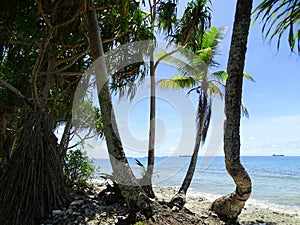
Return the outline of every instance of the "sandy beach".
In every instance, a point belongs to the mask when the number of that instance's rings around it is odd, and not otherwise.
[[[73,199],[68,208],[53,210],[51,215],[49,215],[43,224],[59,224],[64,225],[73,224],[102,225],[108,225],[117,224],[128,216],[128,207],[111,196],[107,196],[99,195],[106,187],[104,180],[94,179],[90,181],[93,187],[87,194],[77,194],[73,195]],[[187,196],[187,202],[185,206],[188,210],[198,215],[198,216],[191,214],[186,218],[187,214],[183,215],[182,212],[185,210],[173,212],[166,206],[169,211],[165,211],[162,206],[163,211],[161,211],[160,217],[156,217],[155,221],[149,220],[146,224],[156,225],[167,224],[174,224],[174,220],[178,224],[186,225],[193,224],[199,224],[200,219],[202,222],[201,224],[219,225],[224,223],[220,221],[214,213],[209,211],[209,207],[214,199],[209,199],[196,195],[191,191]],[[247,203],[242,213],[239,217],[240,224],[245,225],[300,225],[300,212],[290,213],[286,213],[291,211],[287,208],[287,212],[281,209],[280,211],[270,208],[270,209],[259,207],[251,203]],[[174,187],[161,187],[155,186],[154,190],[157,200],[168,202],[174,195],[178,188]],[[198,219],[198,222],[194,222]]]
[[[296,225],[300,224],[300,212],[297,214],[289,214],[282,212],[276,211],[272,209],[265,209],[257,207],[251,204],[246,204],[246,206],[242,213],[239,217],[239,222],[242,224],[249,224],[272,225]],[[187,202],[185,206],[190,210],[195,213],[200,214],[204,212],[207,212],[212,202],[205,198],[201,197],[195,197],[188,194],[187,197]],[[155,187],[154,190],[158,199],[169,201],[171,197],[175,194],[177,189],[174,187]]]

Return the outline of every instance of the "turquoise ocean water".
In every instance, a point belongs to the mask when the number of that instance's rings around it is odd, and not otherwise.
[[[293,213],[300,214],[300,156],[262,156],[258,157],[250,156],[245,156],[240,158],[250,176],[252,181],[252,194],[247,204],[252,204],[258,207],[268,208],[282,212]],[[212,201],[217,197],[230,193],[236,188],[231,178],[227,173],[225,168],[224,157],[206,157],[199,157],[195,174],[188,194],[195,196],[202,196],[207,198]],[[155,174],[153,180],[154,186],[172,186],[176,187],[180,186],[187,170],[190,157],[156,157]],[[108,159],[95,159],[94,164],[101,167],[101,172],[111,174],[111,167]],[[138,178],[141,173],[141,168],[135,164],[135,158],[129,158],[129,162]],[[146,166],[147,158],[137,158]]]

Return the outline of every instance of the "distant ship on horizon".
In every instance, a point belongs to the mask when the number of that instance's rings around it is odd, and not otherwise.
[[[282,154],[274,154],[271,156],[285,156]]]

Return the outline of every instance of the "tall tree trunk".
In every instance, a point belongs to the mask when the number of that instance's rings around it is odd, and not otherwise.
[[[4,112],[0,114],[0,122],[1,120],[0,129],[0,164],[2,161],[2,163],[7,161],[9,157],[9,149],[6,149],[4,144],[6,140],[7,136],[6,134],[7,124],[8,120],[6,112],[4,110]]]
[[[155,80],[154,59],[153,55],[153,51],[152,50],[150,57],[150,111],[149,136],[148,157],[148,161],[147,170],[145,176],[142,180],[142,186],[144,190],[148,197],[152,198],[156,197],[155,196],[152,186],[152,180],[154,168],[155,150],[155,144],[156,124],[155,120],[156,114],[156,101]]]
[[[208,104],[206,91],[205,90],[203,95],[204,95],[203,101],[202,103],[198,103],[202,105],[201,110],[199,117],[200,119],[197,130],[196,137],[193,154],[185,177],[180,189],[179,190],[169,203],[169,206],[174,206],[174,205],[180,208],[181,208],[185,205],[186,201],[186,197],[187,191],[192,181],[194,173],[196,168],[198,156],[199,151],[201,143],[203,133],[204,125],[206,118],[207,107],[211,107]],[[199,101],[202,101],[202,97],[200,97]]]
[[[132,209],[142,210],[143,214],[147,216],[151,216],[152,212],[150,204],[150,200],[144,193],[132,171],[128,163],[120,138],[116,121],[109,88],[108,79],[105,69],[104,57],[100,57],[104,55],[104,54],[96,12],[95,10],[88,11],[88,29],[90,40],[90,48],[92,56],[94,60],[94,65],[101,69],[101,74],[97,74],[96,80],[98,88],[102,88],[98,91],[98,95],[102,119],[103,117],[103,129],[106,140],[109,156],[113,171],[113,174],[121,190],[122,195]]]
[[[142,180],[144,184],[142,184],[144,190],[149,197],[154,198],[155,196],[152,186],[152,180],[154,168],[155,160],[155,146],[156,124],[155,120],[156,114],[156,101],[155,80],[155,69],[154,54],[154,50],[155,46],[153,46],[150,55],[150,107],[149,128],[149,135],[148,156],[148,162],[146,174],[144,178]],[[153,27],[155,22],[156,16],[156,0],[153,0],[153,2],[150,11],[151,9],[151,23]],[[152,29],[152,32],[154,32],[154,29]],[[155,45],[155,42],[153,42],[153,45]]]
[[[251,179],[240,161],[240,128],[241,106],[242,89],[243,79],[243,73],[249,28],[252,5],[252,0],[238,0],[237,3],[231,43],[228,63],[227,67],[228,75],[225,92],[225,112],[226,118],[225,123],[224,144],[224,148],[226,168],[228,172],[233,179],[236,185],[236,189],[232,194],[216,199],[210,208],[217,213],[221,219],[230,224],[234,224],[242,210],[251,193]]]

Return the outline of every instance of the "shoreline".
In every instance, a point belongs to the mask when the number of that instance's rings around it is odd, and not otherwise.
[[[291,225],[300,224],[300,213],[289,213],[285,211],[283,206],[281,210],[271,208],[261,207],[255,204],[250,200],[246,204],[244,209],[238,219],[240,224],[249,225]],[[190,190],[187,194],[187,202],[185,206],[187,208],[191,211],[197,214],[202,214],[209,211],[209,208],[215,196],[212,195],[210,198],[204,197],[206,196],[201,196],[201,193],[194,192]],[[154,186],[153,188],[157,199],[168,202],[176,193],[179,187],[170,186],[166,187],[160,186]],[[103,188],[104,180],[94,179],[90,181],[97,186]]]
[[[291,214],[287,213],[274,209],[263,208],[256,205],[251,203],[246,203],[245,209],[244,209],[239,217],[239,222],[242,224],[262,224],[266,225],[270,224],[270,225],[274,224],[279,225],[291,225],[300,224],[300,214],[295,214],[297,213]],[[199,214],[209,211],[209,208],[212,202],[212,201],[204,197],[192,195],[188,191],[187,198],[187,202],[185,206],[187,208],[193,212]],[[153,188],[156,195],[159,200],[169,201],[179,188],[173,187],[161,187],[157,186]]]

